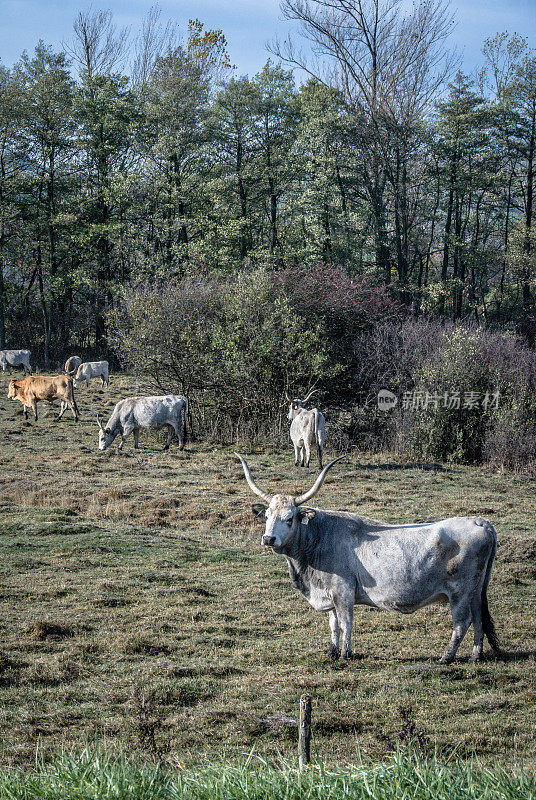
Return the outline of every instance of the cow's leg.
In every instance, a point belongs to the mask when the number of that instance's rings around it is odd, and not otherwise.
[[[323,455],[323,449],[322,445],[317,442],[317,449],[319,465],[319,470],[323,470],[323,461],[322,463]]]
[[[305,442],[304,444],[306,457],[305,458],[305,465],[307,469],[309,466],[311,455],[311,451],[310,442],[306,441]]]
[[[339,645],[340,635],[340,629],[336,611],[332,609],[329,613],[329,624],[331,632],[331,643],[326,654],[328,658],[338,658],[340,651]]]
[[[86,388],[89,388],[89,379],[87,379],[86,382]]]
[[[60,411],[58,415],[57,420],[60,420],[64,413],[67,407],[67,403],[63,400],[61,400],[60,405]],[[73,408],[73,412],[74,414],[74,410]]]
[[[178,441],[179,450],[184,450],[184,438],[182,424],[179,420],[179,422],[173,422],[170,427],[170,435],[172,429]],[[172,439],[172,434],[171,436],[170,444]]]
[[[133,430],[134,449],[140,449],[138,448],[139,440],[139,429],[137,428]]]
[[[69,401],[62,401],[62,404],[63,408],[59,416],[58,417],[59,420],[68,407],[69,408],[71,409],[75,422],[78,421],[78,415],[75,407],[73,403]]]
[[[336,601],[335,607],[338,623],[342,633],[343,638],[341,655],[343,659],[348,659],[352,658],[351,640],[353,621],[353,601],[341,598],[338,602]]]
[[[300,452],[297,444],[295,443],[293,443],[295,455],[295,466],[298,466],[299,462],[299,452]]]
[[[38,419],[37,410],[37,401],[34,399],[33,399],[31,404],[34,413],[35,421],[39,420]]]
[[[453,632],[449,644],[439,662],[441,664],[450,664],[454,659],[457,651],[472,621],[472,615],[471,606],[466,597],[455,604],[451,599],[451,613],[453,624]]]
[[[470,662],[476,662],[481,659],[483,650],[483,633],[482,614],[481,591],[479,586],[471,603],[472,622],[474,631],[474,644],[470,660]]]
[[[25,420],[29,419],[28,418],[28,413],[26,404],[23,404],[23,415]]]
[[[168,450],[171,444],[173,436],[174,429],[172,425],[168,424],[168,429],[167,438],[166,442],[164,446],[164,450]]]

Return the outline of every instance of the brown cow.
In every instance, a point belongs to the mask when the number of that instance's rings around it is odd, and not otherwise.
[[[28,419],[27,407],[32,407],[37,422],[37,402],[43,400],[52,403],[57,399],[61,400],[58,421],[68,406],[72,410],[75,421],[79,420],[79,411],[74,397],[73,382],[72,378],[66,374],[53,377],[37,376],[29,376],[22,379],[9,381],[8,398],[19,400],[23,405],[25,419]]]

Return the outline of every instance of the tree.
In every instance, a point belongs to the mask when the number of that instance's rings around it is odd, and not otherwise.
[[[19,75],[7,69],[0,63],[0,348],[4,348],[6,343],[6,325],[5,321],[6,299],[5,272],[7,264],[11,259],[15,248],[10,248],[14,241],[18,213],[17,208],[17,185],[20,168],[15,153],[17,138],[20,128],[22,116],[23,94],[21,81]]]
[[[255,139],[261,188],[265,205],[265,212],[268,222],[268,248],[269,256],[276,261],[282,262],[283,256],[283,244],[281,232],[281,201],[289,182],[289,174],[292,169],[289,159],[291,148],[294,141],[298,110],[295,97],[295,89],[292,73],[285,71],[279,66],[272,66],[269,61],[260,73],[255,76],[252,82],[255,93]],[[261,248],[265,246],[265,242],[261,240]]]
[[[73,84],[69,69],[69,63],[64,53],[55,53],[40,41],[31,60],[25,53],[17,68],[18,76],[24,88],[25,101],[23,111],[22,127],[18,141],[18,156],[23,171],[22,187],[27,200],[23,214],[29,259],[32,267],[31,283],[36,282],[42,314],[44,339],[43,353],[46,367],[50,365],[52,337],[56,333],[64,343],[67,337],[65,311],[65,300],[69,290],[69,259],[61,241],[61,213],[65,208],[65,162],[73,156],[72,134],[73,130],[72,116]]]
[[[452,26],[452,19],[445,4],[440,0],[421,0],[408,15],[399,0],[283,0],[281,6],[285,18],[298,23],[300,34],[311,43],[314,54],[327,60],[323,63],[305,58],[290,38],[284,45],[275,44],[273,50],[288,62],[299,66],[329,85],[340,89],[353,116],[362,151],[368,156],[362,163],[362,178],[373,218],[377,271],[388,284],[391,280],[391,260],[387,239],[387,213],[386,184],[388,179],[394,187],[399,221],[404,224],[405,207],[404,168],[408,153],[404,144],[410,131],[428,107],[435,93],[450,71],[452,63],[443,46]],[[399,239],[406,236],[406,231],[397,231],[396,263],[403,294],[407,281],[407,257]],[[398,146],[393,155],[393,142]]]

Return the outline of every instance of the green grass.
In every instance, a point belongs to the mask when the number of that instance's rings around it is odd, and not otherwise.
[[[460,765],[443,763],[434,756],[426,760],[410,748],[398,752],[385,763],[372,765],[364,763],[338,770],[312,765],[301,774],[284,761],[275,766],[253,755],[246,761],[233,765],[220,761],[215,764],[194,769],[165,770],[149,766],[134,765],[125,759],[110,759],[105,755],[86,751],[79,757],[63,756],[51,765],[40,765],[36,771],[22,773],[0,773],[0,796],[5,800],[57,800],[62,797],[80,800],[207,800],[408,800],[510,800],[536,797],[536,779],[522,770],[509,772],[496,765],[487,770],[477,763]]]
[[[536,550],[534,480],[462,466],[428,471],[390,456],[356,453],[333,469],[316,501],[321,507],[359,510],[366,516],[405,522],[476,513],[490,518],[499,532],[500,546],[489,593],[490,607],[508,657],[469,664],[471,636],[463,644],[458,662],[447,668],[436,663],[451,633],[448,609],[440,605],[406,616],[356,608],[354,635],[355,661],[331,663],[324,656],[329,639],[328,619],[312,610],[290,584],[284,560],[260,546],[261,528],[250,515],[251,496],[231,449],[194,442],[185,452],[162,450],[164,436],[140,436],[141,452],[135,455],[131,439],[120,454],[114,445],[102,455],[97,451],[97,410],[109,414],[116,400],[143,389],[130,378],[111,378],[110,389],[77,390],[82,422],[45,416],[24,423],[20,405],[6,398],[7,379],[0,387],[0,541],[2,548],[0,588],[0,763],[7,767],[32,765],[37,746],[49,757],[99,737],[110,753],[124,753],[186,767],[225,756],[237,764],[254,747],[269,759],[294,756],[298,699],[305,689],[313,696],[316,750],[325,765],[355,763],[358,750],[368,759],[382,759],[417,734],[426,751],[466,758],[476,754],[483,764],[536,767]],[[260,485],[268,491],[303,489],[313,483],[315,473],[294,468],[291,450],[245,452]]]

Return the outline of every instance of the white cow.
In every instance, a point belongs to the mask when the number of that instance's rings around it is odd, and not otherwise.
[[[86,386],[89,387],[90,380],[94,377],[101,377],[101,386],[109,386],[109,366],[108,361],[99,361],[95,362],[85,362],[79,365],[73,379],[75,387],[80,387],[85,380]]]
[[[305,505],[319,490],[329,469],[340,459],[333,461],[321,472],[311,489],[299,496],[271,495],[263,491],[255,482],[244,458],[238,454],[249,488],[266,503],[253,506],[254,514],[265,519],[265,530],[261,543],[286,557],[292,582],[316,611],[329,612],[331,643],[328,656],[339,656],[339,642],[341,631],[343,636],[342,657],[350,658],[354,606],[358,604],[408,614],[433,603],[449,603],[453,626],[450,642],[439,662],[448,665],[453,659],[471,623],[475,631],[471,661],[479,661],[482,655],[484,633],[494,651],[500,651],[487,600],[487,591],[497,547],[497,535],[491,523],[481,517],[461,517],[420,524],[394,524],[372,520],[353,513],[317,509]]]
[[[16,349],[8,350],[0,350],[0,365],[4,373],[7,366],[9,374],[11,374],[11,367],[17,367],[21,366],[24,370],[25,377],[28,374],[32,375],[32,370],[29,362],[31,351],[26,349],[14,350]]]
[[[168,437],[164,450],[169,448],[174,432],[177,437],[180,451],[184,448],[186,440],[186,422],[188,403],[186,397],[174,395],[161,396],[137,397],[125,398],[117,403],[105,427],[102,424],[99,416],[97,416],[99,427],[99,450],[105,450],[119,434],[122,440],[119,446],[120,450],[126,438],[132,433],[134,438],[134,448],[138,449],[139,429],[158,429],[168,426]]]
[[[322,460],[326,434],[325,429],[325,416],[316,408],[308,410],[303,407],[316,390],[311,390],[303,400],[297,398],[291,399],[286,392],[286,397],[290,405],[287,419],[291,421],[290,432],[290,437],[294,447],[295,455],[295,466],[301,461],[301,466],[309,467],[311,452],[311,445],[316,443],[319,463],[319,468],[322,469]]]

